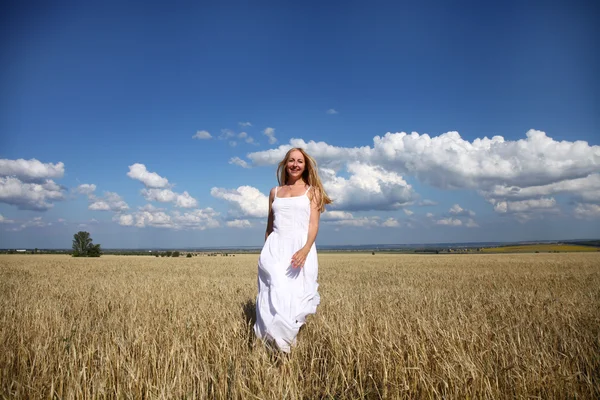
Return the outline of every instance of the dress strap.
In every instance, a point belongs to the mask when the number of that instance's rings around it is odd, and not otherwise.
[[[278,186],[276,186],[275,189],[275,198],[277,196]]]
[[[311,187],[310,185],[304,194],[305,195],[308,193],[311,188]]]

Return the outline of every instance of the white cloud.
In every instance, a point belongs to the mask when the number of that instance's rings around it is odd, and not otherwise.
[[[54,206],[53,202],[65,199],[64,189],[53,181],[49,179],[42,183],[25,183],[15,177],[0,177],[0,202],[17,206],[18,209],[25,210],[30,210],[45,211]]]
[[[600,203],[600,146],[591,146],[585,141],[556,141],[540,131],[529,130],[524,139],[509,141],[500,136],[466,141],[456,132],[448,132],[433,138],[426,134],[389,133],[373,137],[373,146],[355,147],[336,147],[323,142],[305,141],[301,139],[291,139],[290,143],[277,148],[248,154],[248,158],[254,166],[277,164],[290,147],[302,147],[317,160],[322,168],[337,171],[347,163],[356,162],[382,168],[389,172],[416,177],[419,181],[442,189],[471,189],[479,191],[488,201],[495,203],[512,200],[541,199],[559,193],[566,193],[585,203]],[[418,205],[427,205],[425,200]]]
[[[586,204],[578,203],[574,210],[575,217],[580,219],[591,218],[600,218],[600,205],[596,204]]]
[[[454,204],[450,209],[449,212],[451,215],[458,216],[467,216],[471,217],[476,216],[474,212],[470,210],[464,209],[458,204]]]
[[[499,213],[524,213],[537,210],[547,210],[556,211],[556,202],[554,198],[542,198],[540,199],[534,199],[515,201],[499,201],[494,204],[494,210]]]
[[[400,223],[395,219],[390,217],[385,221],[382,224],[383,227],[399,227],[400,225]]]
[[[21,230],[33,227],[41,228],[45,227],[52,226],[52,224],[53,223],[44,221],[42,217],[36,217],[20,225],[10,229],[8,230],[13,231],[21,231]]]
[[[82,184],[77,187],[76,192],[81,194],[88,195],[88,196],[95,192],[96,188],[96,185],[94,184]]]
[[[249,122],[238,122],[238,125],[241,127],[250,127],[253,125]]]
[[[327,114],[332,115],[338,114],[338,110],[337,112],[336,110],[332,108],[333,109],[328,109],[326,112]]]
[[[232,147],[236,147],[237,145],[237,141],[229,141],[229,145]]]
[[[15,222],[14,220],[6,219],[1,213],[0,216],[0,223],[10,224]]]
[[[403,209],[403,211],[407,216],[411,216],[415,213],[414,212],[408,209]]]
[[[566,180],[544,185],[525,187],[502,185],[495,185],[490,189],[482,193],[486,198],[493,199],[509,199],[514,200],[538,198],[545,196],[550,196],[563,193],[571,194],[573,196],[586,202],[596,202],[600,203],[600,173],[594,173],[582,178]]]
[[[64,177],[64,165],[61,161],[55,164],[49,163],[43,163],[36,159],[27,160],[23,159],[12,160],[8,159],[0,159],[0,176],[9,176],[18,178],[21,182],[36,182],[40,183],[48,179],[58,179]]]
[[[215,218],[220,214],[209,208],[192,210],[184,212],[175,211],[169,214],[162,209],[156,208],[151,205],[140,207],[138,211],[131,214],[119,214],[114,216],[112,220],[123,226],[135,226],[140,228],[149,227],[165,228],[178,230],[181,229],[194,229],[201,230],[218,227],[220,223]]]
[[[231,214],[238,217],[261,218],[267,217],[268,213],[268,197],[255,188],[250,186],[241,186],[236,189],[228,190],[228,189],[213,187],[211,190],[211,196],[225,200],[231,203],[234,208]]]
[[[241,132],[238,134],[238,138],[243,139],[248,137],[248,134],[245,132]]]
[[[221,132],[219,136],[219,139],[224,140],[232,138],[236,136],[235,132],[233,130],[229,129],[221,129]]]
[[[320,219],[323,220],[327,221],[352,219],[353,218],[353,214],[349,212],[341,211],[324,211],[326,212],[322,213]]]
[[[173,220],[178,229],[192,229],[203,230],[211,228],[216,228],[221,226],[216,218],[220,214],[211,208],[206,208],[204,209],[197,209],[181,213],[176,210],[173,214]]]
[[[208,131],[204,130],[198,130],[195,135],[192,136],[193,139],[198,139],[202,140],[211,139],[212,137],[212,136]]]
[[[119,225],[126,226],[132,226],[134,223],[134,219],[133,215],[127,214],[125,215],[117,215],[112,219],[115,220]]]
[[[168,179],[162,177],[156,173],[147,171],[145,164],[136,163],[128,167],[129,171],[127,174],[128,177],[138,180],[143,183],[146,187],[151,188],[166,188],[169,184]]]
[[[432,213],[427,213],[426,216],[428,218],[433,218],[434,216],[434,214]]]
[[[174,203],[176,207],[187,208],[193,208],[197,207],[198,203],[196,199],[191,196],[186,190],[181,194],[174,192],[169,189],[142,189],[141,193],[144,198],[149,201],[153,201],[165,203]]]
[[[329,222],[333,225],[343,226],[358,227],[375,227],[380,226],[381,218],[377,216],[367,216],[363,217],[355,217],[351,219],[337,220]]]
[[[462,221],[460,219],[450,218],[443,218],[435,222],[439,225],[456,226],[460,226],[462,225]]]
[[[129,209],[128,205],[117,193],[111,192],[105,192],[103,197],[100,198],[93,195],[89,195],[89,199],[90,203],[88,207],[89,210],[100,211],[107,211],[120,212]]]
[[[321,168],[321,174],[325,188],[329,196],[334,199],[333,208],[343,210],[389,210],[399,208],[412,200],[415,194],[411,186],[398,174],[386,170],[381,167],[357,163],[349,163],[347,169],[351,176],[347,179],[337,176],[333,170]]]
[[[465,226],[469,228],[473,228],[478,227],[480,226],[471,218],[469,218],[466,223]]]
[[[420,206],[434,206],[438,204],[438,203],[432,200],[426,199],[416,203]]]
[[[271,127],[267,127],[263,132],[268,138],[269,145],[270,144],[275,144],[277,141],[276,137],[274,136],[275,134],[275,129]]]
[[[229,164],[232,164],[240,166],[243,168],[250,168],[250,166],[247,162],[243,160],[238,157],[234,157],[229,160]]]
[[[249,220],[244,219],[242,220],[238,219],[230,221],[227,221],[226,224],[228,227],[244,229],[242,228],[248,228],[252,226],[252,225]]]

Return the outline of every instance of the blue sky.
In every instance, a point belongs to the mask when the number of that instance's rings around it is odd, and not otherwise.
[[[264,236],[267,193],[276,184],[274,159],[283,155],[291,143],[304,145],[320,164],[326,188],[337,202],[322,219],[318,244],[408,243],[588,238],[600,236],[600,80],[598,6],[593,2],[503,2],[496,4],[477,2],[370,3],[362,2],[268,2],[179,5],[68,4],[4,5],[1,13],[0,134],[0,247],[70,247],[72,234],[85,229],[105,247],[261,246]]]

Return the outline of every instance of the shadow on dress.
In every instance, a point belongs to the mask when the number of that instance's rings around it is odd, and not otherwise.
[[[294,268],[290,265],[286,271],[286,275],[289,279],[290,278],[294,279],[298,277],[302,269],[303,268]]]

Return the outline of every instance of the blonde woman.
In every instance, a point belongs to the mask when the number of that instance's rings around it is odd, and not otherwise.
[[[297,334],[307,315],[315,313],[320,300],[317,281],[318,263],[315,243],[319,226],[320,215],[332,201],[327,195],[319,178],[315,160],[301,148],[292,148],[278,165],[277,174],[279,185],[271,190],[269,198],[269,211],[264,245],[259,258],[258,267],[258,293],[256,305],[256,322],[254,329],[257,337],[267,342],[273,343],[282,351],[288,353],[296,341]]]

